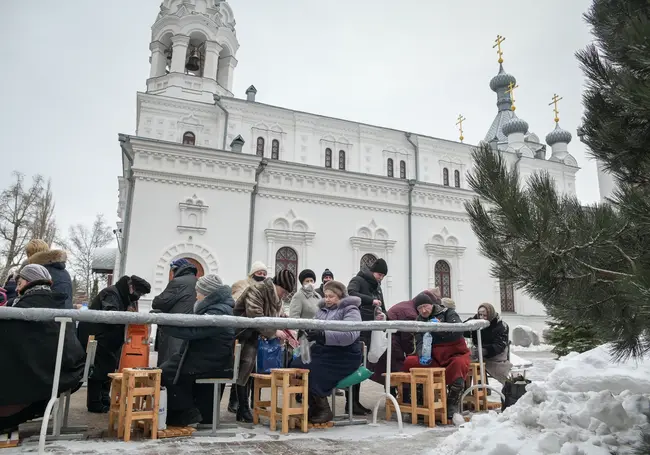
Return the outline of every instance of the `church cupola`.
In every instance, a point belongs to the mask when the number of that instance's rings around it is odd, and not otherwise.
[[[485,141],[493,142],[495,137],[500,145],[507,143],[507,136],[502,130],[503,126],[514,117],[514,110],[510,94],[512,86],[516,88],[517,81],[515,77],[504,70],[503,63],[503,53],[501,49],[501,45],[505,39],[502,35],[498,35],[493,48],[497,48],[499,71],[490,81],[489,85],[491,90],[495,92],[497,96],[497,114],[492,123],[485,137]]]
[[[232,96],[234,70],[237,64],[235,56],[239,46],[235,31],[235,22],[232,10],[226,0],[164,0],[160,7],[160,12],[152,28],[151,56],[150,61],[151,65],[150,76],[147,82],[147,93],[158,94],[197,101],[213,102],[213,95]]]
[[[546,139],[546,143],[551,147],[552,153],[549,160],[568,164],[573,166],[577,166],[577,161],[568,153],[568,145],[572,139],[571,133],[561,128],[559,124],[559,111],[557,107],[558,103],[562,98],[555,94],[550,105],[554,105],[554,118],[555,126],[554,130],[547,134]]]

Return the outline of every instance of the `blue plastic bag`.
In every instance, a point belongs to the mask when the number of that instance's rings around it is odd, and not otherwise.
[[[284,344],[279,338],[267,339],[259,338],[258,342],[257,363],[257,373],[268,374],[272,368],[273,369],[284,368]]]

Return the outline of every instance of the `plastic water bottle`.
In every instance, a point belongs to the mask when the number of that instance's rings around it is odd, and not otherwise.
[[[432,359],[431,355],[432,351],[432,341],[433,337],[431,332],[426,332],[423,337],[423,343],[421,355],[419,361],[421,365],[428,365],[431,363]],[[437,318],[433,318],[429,321],[435,323],[439,322]]]
[[[88,302],[82,302],[82,306],[81,306],[80,310],[88,310]]]
[[[311,363],[311,359],[310,342],[304,334],[300,339],[300,346],[299,346],[301,361],[302,359],[303,364],[307,364]]]

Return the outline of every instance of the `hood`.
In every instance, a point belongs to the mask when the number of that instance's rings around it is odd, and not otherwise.
[[[498,314],[495,309],[493,305],[489,303],[483,303],[478,306],[480,307],[478,308],[483,307],[486,309],[487,313],[488,321],[492,322],[494,320],[498,317]]]
[[[180,267],[174,271],[174,278],[176,278],[187,275],[192,275],[196,276],[198,272],[196,266],[189,264],[190,265],[185,265]]]
[[[65,268],[65,264],[67,260],[67,255],[66,251],[53,249],[54,250],[50,250],[37,253],[28,258],[29,264],[36,264],[46,266],[46,265],[61,264],[62,267],[58,268]]]
[[[198,302],[195,310],[195,314],[202,314],[206,312],[208,308],[215,305],[224,304],[234,308],[235,303],[232,297],[232,290],[230,286],[226,285],[219,285],[216,290],[207,296],[200,302]]]
[[[352,306],[360,307],[361,303],[361,299],[359,297],[351,296],[344,296],[340,301],[338,305],[333,309],[341,309]],[[327,309],[325,302],[325,299],[321,299],[318,304],[320,309]]]
[[[369,283],[369,284],[373,289],[378,287],[379,283],[375,278],[373,274],[370,270],[369,268],[365,267],[363,269],[358,272],[357,276],[361,277],[362,278]]]
[[[113,285],[117,290],[119,294],[123,304],[127,306],[130,304],[129,296],[130,294],[128,285],[130,278],[129,276],[123,276]]]

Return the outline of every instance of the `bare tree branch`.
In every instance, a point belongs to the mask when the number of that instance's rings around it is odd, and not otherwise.
[[[92,283],[92,262],[94,253],[96,249],[101,248],[109,244],[113,240],[111,228],[106,222],[102,214],[98,214],[91,228],[82,224],[78,224],[70,227],[67,247],[71,254],[72,258],[72,269],[78,275],[80,289],[85,291],[86,295],[90,295]]]

